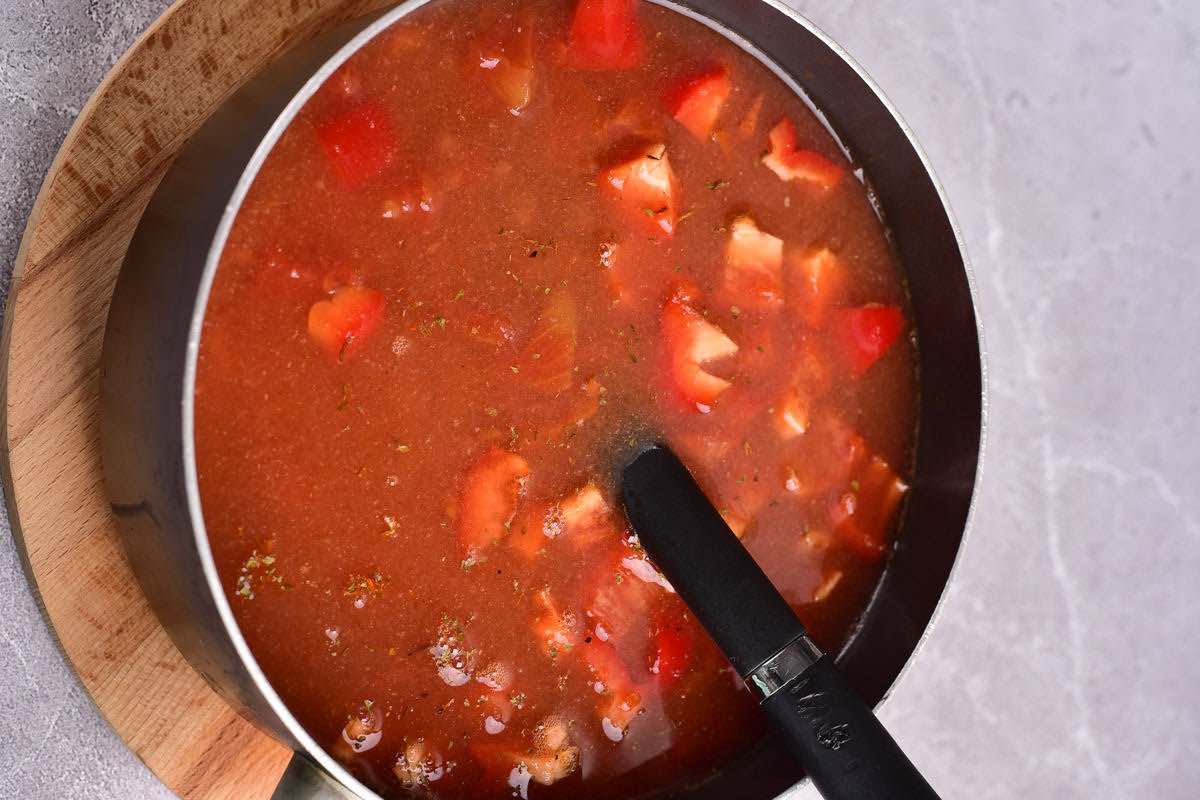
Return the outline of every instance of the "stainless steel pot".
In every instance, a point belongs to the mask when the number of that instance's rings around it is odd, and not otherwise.
[[[201,324],[221,250],[247,190],[282,131],[325,78],[383,28],[427,1],[410,0],[382,15],[355,21],[291,52],[236,93],[196,132],[160,185],[136,231],[114,292],[102,357],[102,446],[109,493],[130,561],[156,613],[186,658],[230,704],[299,754],[276,797],[334,796],[336,783],[359,798],[377,797],[319,747],[293,716],[263,674],[240,633],[217,574],[202,517],[194,461],[193,392]],[[954,565],[970,514],[984,431],[983,366],[969,268],[947,204],[925,158],[903,122],[863,71],[834,43],[803,18],[774,0],[685,0],[679,3],[654,0],[711,26],[766,63],[819,111],[867,177],[907,272],[920,348],[921,390],[915,479],[895,549],[858,629],[837,659],[852,684],[872,705],[881,701],[911,658],[930,623]],[[666,793],[698,798],[775,797],[802,777],[793,763],[767,740],[705,779]]]

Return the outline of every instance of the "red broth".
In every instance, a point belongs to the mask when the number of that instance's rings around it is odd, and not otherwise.
[[[830,135],[784,83],[718,34],[666,9],[622,0],[533,0],[518,7],[447,0],[420,9],[376,38],[329,79],[280,138],[245,200],[222,258],[205,319],[196,392],[196,455],[206,527],[238,623],[266,675],[307,730],[358,777],[388,796],[418,788],[439,797],[622,797],[704,779],[761,733],[757,711],[729,667],[637,545],[614,501],[615,466],[629,449],[652,439],[669,440],[823,646],[836,650],[848,635],[882,569],[911,460],[916,386],[915,352],[900,268],[865,190]]]

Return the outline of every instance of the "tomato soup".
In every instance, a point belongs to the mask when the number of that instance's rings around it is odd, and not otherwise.
[[[883,567],[909,471],[915,422],[916,353],[900,266],[859,174],[800,97],[758,61],[713,31],[668,9],[630,0],[530,0],[520,4],[443,0],[422,7],[379,35],[328,78],[282,135],[245,198],[223,253],[204,321],[196,391],[196,452],[204,518],[216,561],[240,628],[267,677],[306,729],[352,772],[385,796],[618,798],[704,780],[762,733],[756,707],[731,669],[639,546],[615,500],[616,468],[641,443],[664,440],[684,459],[730,526],[825,647],[835,650],[848,638]]]

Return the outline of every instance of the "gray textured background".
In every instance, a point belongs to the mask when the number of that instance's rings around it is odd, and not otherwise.
[[[883,713],[896,734],[946,798],[1196,798],[1200,793],[1200,453],[1198,446],[1200,255],[1194,244],[1200,229],[1200,4],[1193,0],[1006,0],[842,2],[795,2],[865,65],[914,127],[952,197],[975,266],[989,353],[991,416],[987,463],[973,531],[937,628]],[[5,290],[18,239],[41,179],[71,122],[110,64],[166,4],[160,0],[0,0],[0,289]],[[0,798],[144,798],[170,795],[117,740],[66,667],[39,615],[8,535],[0,535]]]

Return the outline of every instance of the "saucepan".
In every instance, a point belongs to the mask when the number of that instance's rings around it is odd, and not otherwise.
[[[376,796],[330,756],[303,729],[264,676],[241,635],[218,578],[201,511],[194,456],[193,397],[201,324],[222,247],[248,188],[280,134],[323,80],[376,34],[426,1],[412,0],[381,14],[358,20],[298,47],[245,85],[198,130],[164,178],[137,228],[118,280],[108,322],[102,360],[102,446],[108,490],[129,561],[157,615],[185,657],[230,705],[297,753],[277,797]],[[852,686],[873,706],[886,696],[927,632],[954,566],[970,515],[984,432],[984,369],[969,267],[946,200],[911,132],[865,73],[833,42],[802,17],[775,1],[653,0],[707,24],[764,62],[811,104],[863,171],[905,269],[918,336],[921,385],[914,481],[896,542],[876,591],[837,660]],[[745,755],[694,784],[673,788],[668,794],[700,798],[774,798],[803,777],[783,750],[765,740],[747,748]]]

